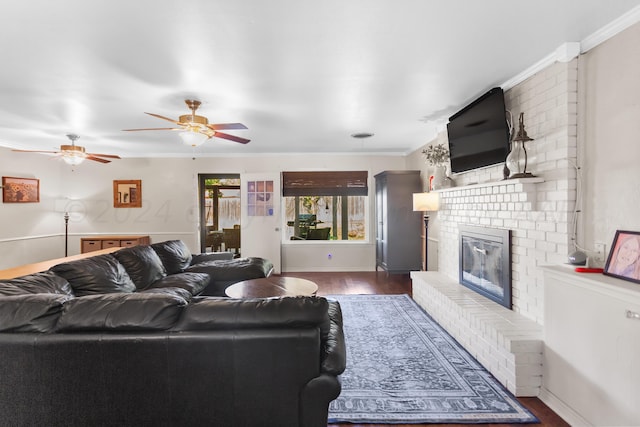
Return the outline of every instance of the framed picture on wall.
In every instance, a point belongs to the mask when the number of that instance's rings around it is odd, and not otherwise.
[[[142,188],[141,180],[113,180],[113,192],[114,208],[138,208],[142,207]]]
[[[32,178],[2,177],[2,185],[3,203],[39,203],[39,180]]]
[[[608,275],[640,284],[640,232],[636,231],[626,231],[618,230],[615,235],[608,258],[605,265],[603,273]]]

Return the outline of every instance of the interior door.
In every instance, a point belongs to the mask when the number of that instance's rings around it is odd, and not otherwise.
[[[241,221],[242,225],[241,232],[242,257],[262,257],[271,261],[274,266],[274,273],[278,275],[281,271],[281,241],[282,237],[281,226],[282,221],[280,183],[280,173],[246,173],[241,175]]]

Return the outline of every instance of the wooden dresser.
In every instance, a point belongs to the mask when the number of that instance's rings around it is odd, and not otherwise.
[[[110,236],[98,236],[85,238],[81,238],[81,253],[85,253],[114,247],[128,247],[143,244],[150,244],[150,237],[147,235],[143,236],[129,235],[114,235]]]

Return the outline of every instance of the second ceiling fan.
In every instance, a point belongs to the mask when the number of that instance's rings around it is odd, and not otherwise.
[[[88,153],[83,146],[76,145],[75,143],[80,137],[75,134],[67,134],[66,136],[70,139],[71,143],[70,145],[61,145],[59,151],[26,150],[15,149],[11,151],[22,152],[31,152],[48,154],[52,154],[63,159],[67,163],[74,166],[80,164],[86,159],[102,163],[108,163],[112,161],[109,159],[121,159],[118,155],[92,153]]]
[[[221,132],[219,130],[235,130],[248,129],[245,125],[238,123],[210,124],[207,118],[196,114],[196,111],[201,104],[201,101],[186,99],[185,103],[191,111],[191,114],[182,115],[176,120],[157,114],[145,112],[145,114],[168,121],[176,125],[175,127],[155,128],[127,129],[123,130],[128,131],[168,130],[181,132],[181,136],[184,142],[190,145],[195,146],[200,144],[206,140],[215,137],[221,138],[244,144],[251,140]],[[195,135],[198,138],[191,138]]]

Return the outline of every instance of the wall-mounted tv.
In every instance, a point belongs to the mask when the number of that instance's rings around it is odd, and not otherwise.
[[[452,173],[457,173],[492,165],[504,162],[510,150],[509,141],[509,129],[507,125],[503,90],[498,87],[492,89],[450,117],[447,126],[451,167]]]

